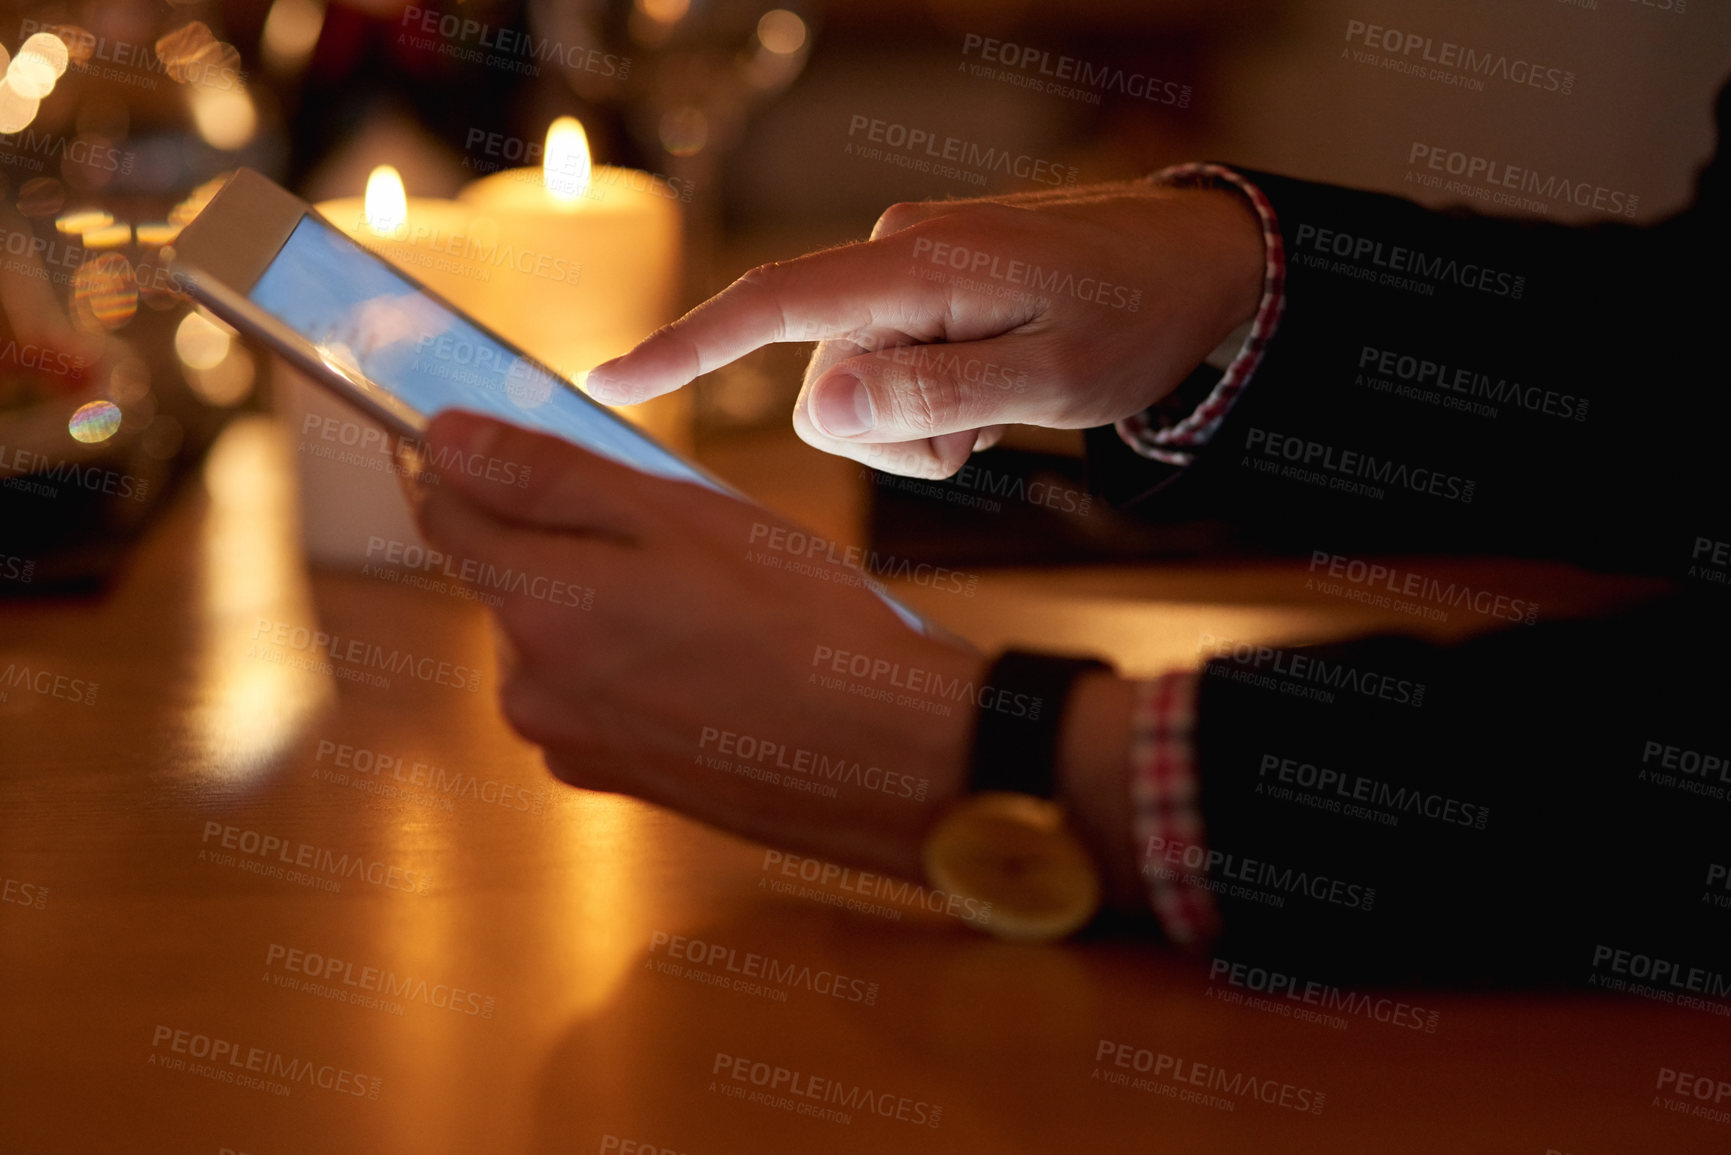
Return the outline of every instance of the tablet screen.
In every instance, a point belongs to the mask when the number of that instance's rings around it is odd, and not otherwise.
[[[387,390],[428,418],[449,407],[483,412],[512,423],[552,433],[595,452],[648,473],[721,488],[680,457],[643,436],[628,423],[580,395],[572,385],[507,347],[453,310],[426,295],[354,241],[309,215],[304,217],[249,294],[251,300],[309,342],[330,366],[347,376],[359,376]]]
[[[518,354],[396,273],[388,263],[311,215],[304,216],[248,295],[251,301],[307,341],[328,366],[352,380],[358,378],[390,392],[427,418],[452,407],[481,412],[511,423],[548,432],[645,473],[696,483],[719,492],[729,491],[538,364]],[[874,592],[909,625],[924,632],[927,624],[873,583]]]

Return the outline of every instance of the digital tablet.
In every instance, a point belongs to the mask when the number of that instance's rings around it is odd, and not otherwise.
[[[645,473],[696,484],[741,500],[748,499],[581,392],[567,379],[503,339],[341,231],[305,202],[257,172],[242,167],[178,237],[168,255],[171,270],[186,292],[236,328],[258,338],[300,369],[401,436],[419,440],[434,414],[458,407],[556,436]],[[908,624],[924,632],[934,631],[920,616],[875,587],[874,591]]]

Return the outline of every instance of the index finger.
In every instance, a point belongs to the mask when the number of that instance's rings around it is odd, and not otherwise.
[[[585,387],[594,398],[609,404],[635,404],[672,391],[767,344],[788,341],[811,341],[843,336],[879,324],[908,330],[941,327],[941,287],[906,274],[910,241],[904,233],[872,241],[858,242],[753,269],[714,297],[644,340],[633,350],[590,371]]]

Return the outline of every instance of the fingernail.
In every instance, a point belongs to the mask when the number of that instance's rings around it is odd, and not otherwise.
[[[430,487],[439,481],[428,462],[428,458],[423,442],[406,438],[397,438],[393,444],[392,453],[393,466],[402,491],[411,509],[417,512],[428,494]]]
[[[619,380],[602,372],[605,366],[598,366],[585,377],[583,383],[584,389],[592,398],[605,404],[613,404],[620,403],[626,395]]]
[[[852,437],[869,431],[875,426],[875,415],[869,390],[859,378],[846,375],[829,378],[817,387],[812,405],[812,419],[822,432],[833,437]]]

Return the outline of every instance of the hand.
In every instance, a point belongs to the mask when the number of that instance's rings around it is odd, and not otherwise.
[[[919,878],[919,843],[930,822],[962,789],[974,714],[961,689],[977,681],[986,663],[976,652],[914,633],[860,581],[861,573],[795,547],[808,538],[766,512],[695,485],[647,476],[559,440],[469,414],[440,414],[428,430],[426,455],[441,482],[423,490],[415,510],[422,532],[440,549],[511,576],[479,583],[505,599],[494,612],[512,654],[501,690],[503,713],[515,730],[543,748],[554,775],[583,788],[628,793],[775,846]],[[807,787],[799,789],[709,765],[707,758]]]
[[[1263,274],[1262,240],[1254,211],[1233,191],[1170,188],[1134,182],[994,199],[895,205],[882,215],[869,240],[754,269],[718,295],[589,376],[589,391],[610,404],[636,403],[669,392],[770,342],[819,340],[792,417],[797,434],[814,446],[890,472],[923,477],[948,477],[1011,422],[1078,429],[1106,424],[1144,409],[1166,395],[1258,306]]]

